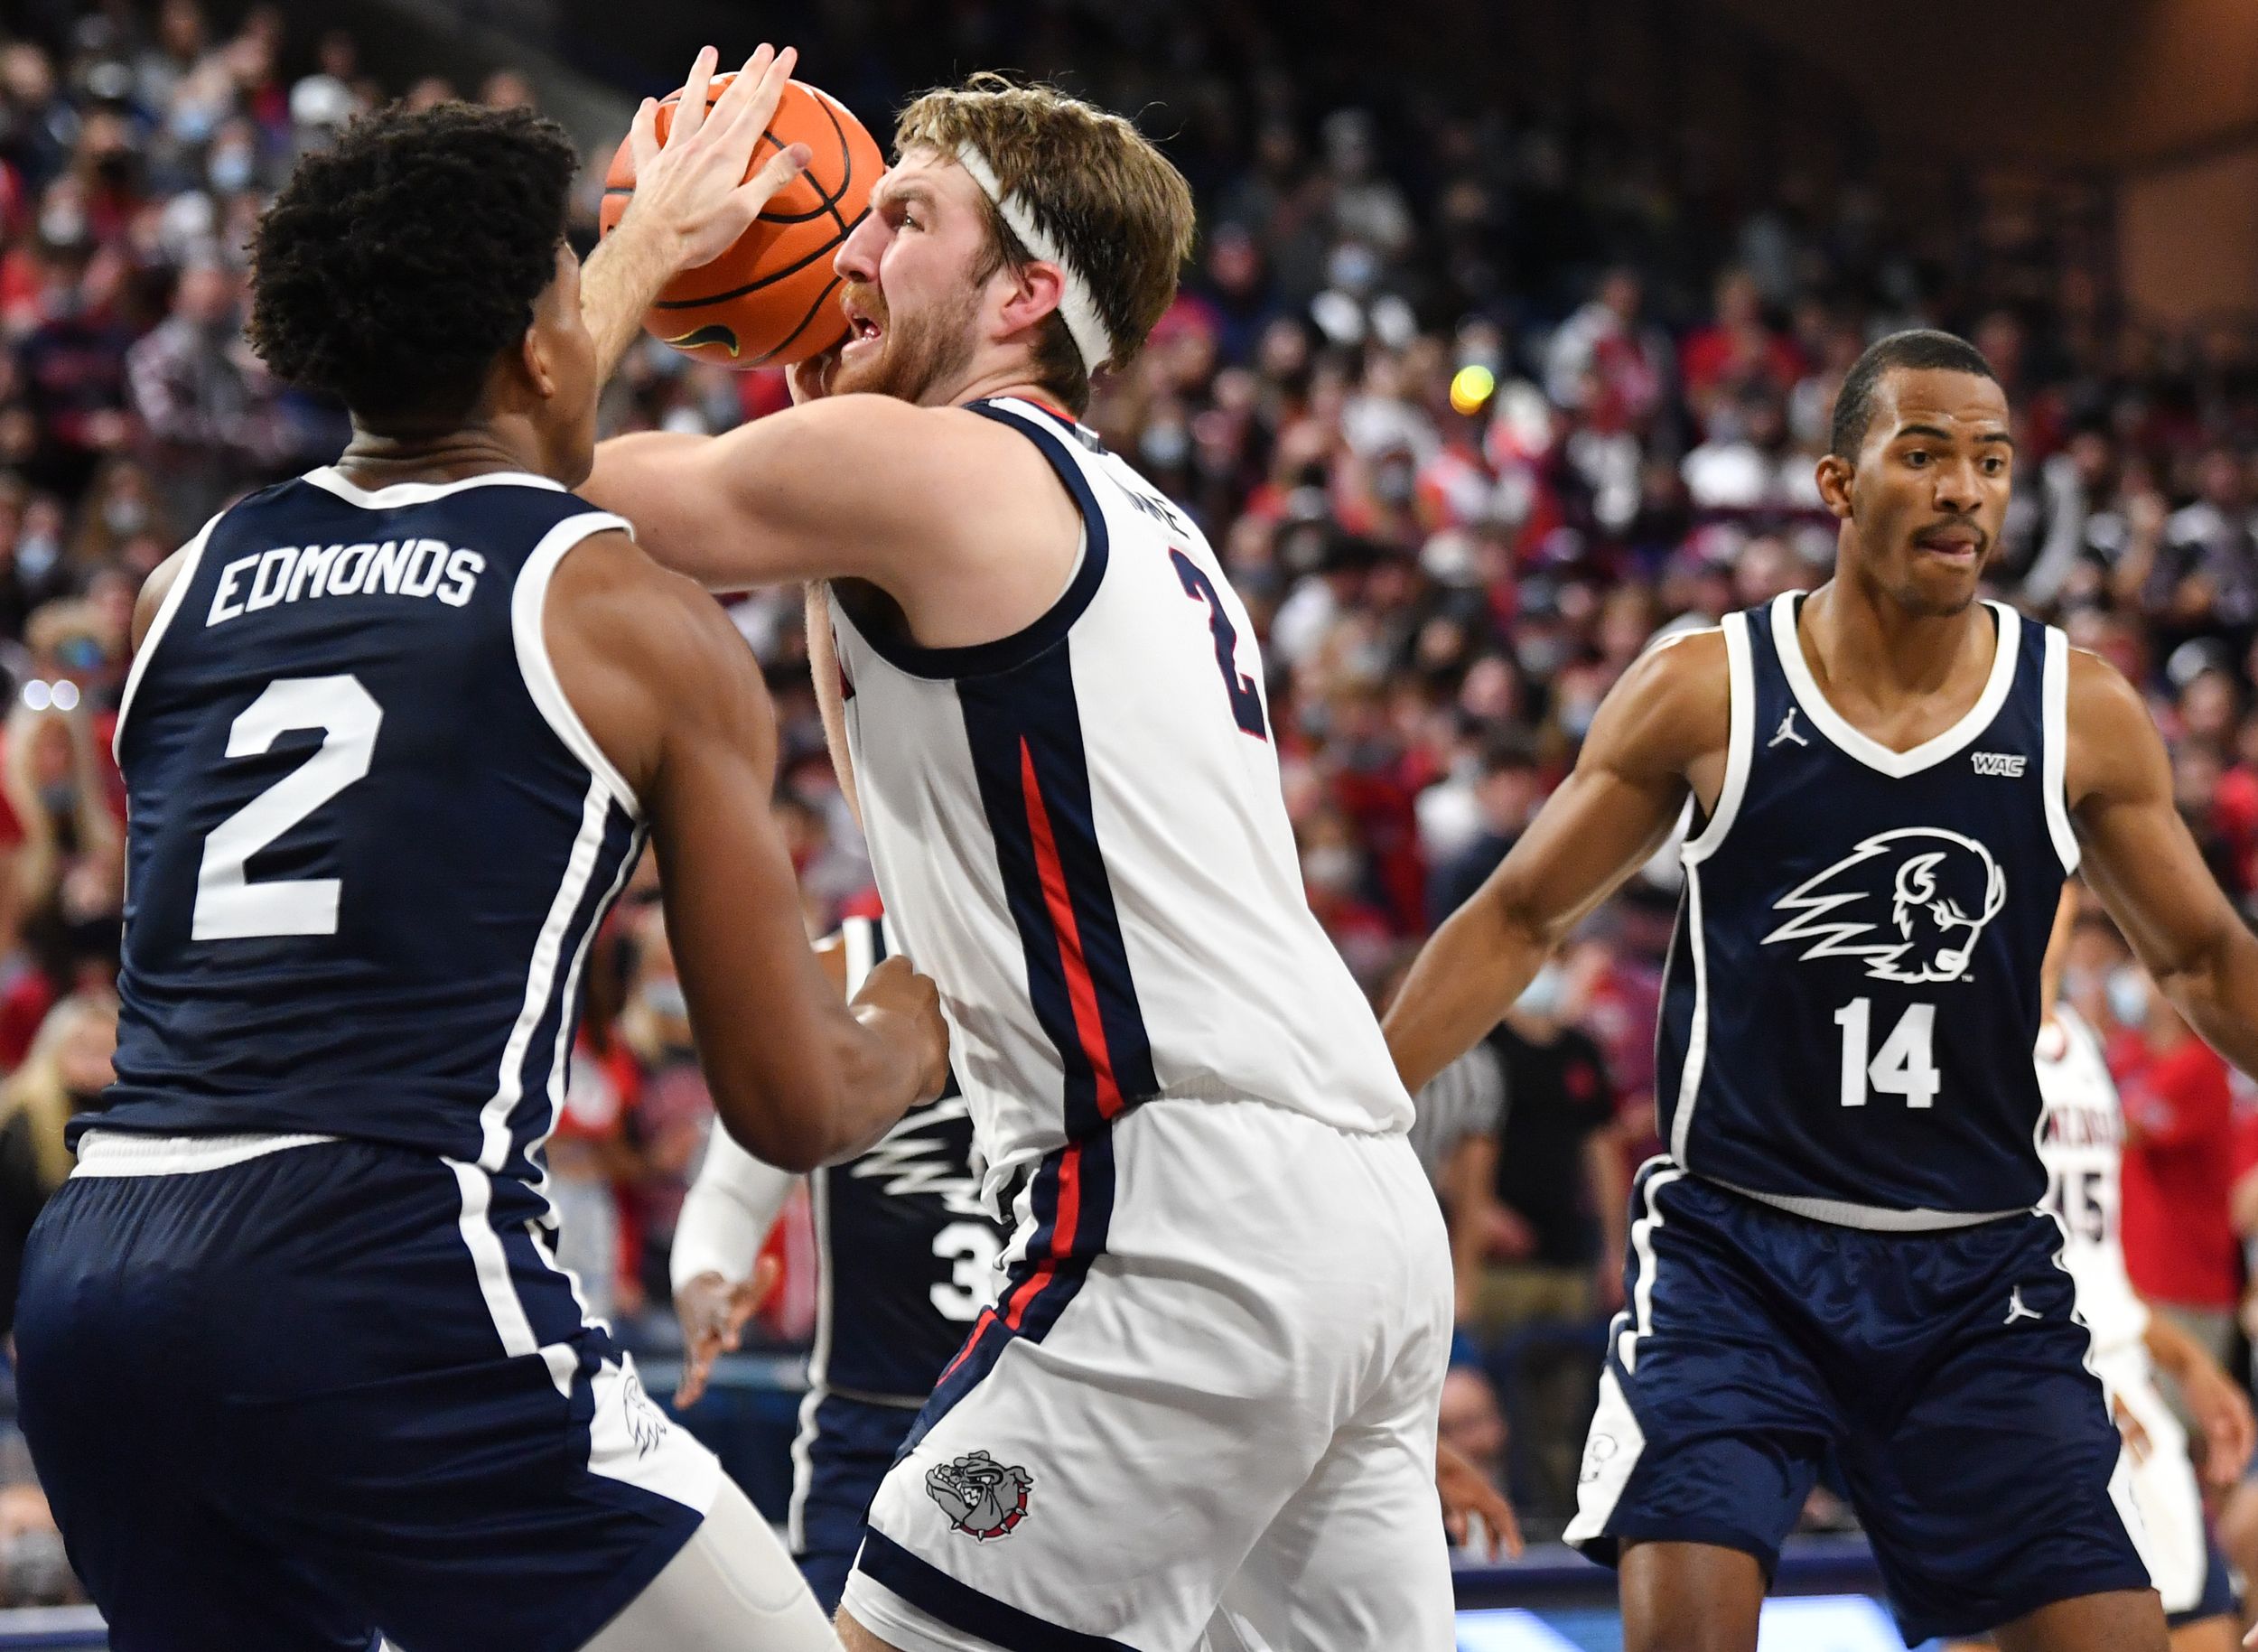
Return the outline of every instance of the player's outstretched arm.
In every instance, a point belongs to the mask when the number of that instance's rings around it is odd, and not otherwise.
[[[1031,441],[965,409],[920,407],[883,395],[858,394],[826,397],[758,419],[716,437],[649,431],[599,443],[593,471],[579,492],[634,522],[639,543],[660,564],[719,592],[777,583],[854,577],[879,586],[921,618],[947,623],[953,611],[976,625],[997,619],[1009,630],[1014,604],[1030,604],[1030,620],[1055,601],[1070,568],[1080,526],[1072,503]],[[956,639],[937,635],[920,639],[944,646]]]
[[[1721,762],[1729,737],[1728,674],[1721,635],[1703,631],[1653,649],[1634,664],[1603,701],[1574,769],[1490,878],[1429,938],[1383,1024],[1403,1081],[1414,1092],[1497,1024],[1558,941],[1659,847],[1675,822],[1688,792],[1687,774],[1705,756]]]
[[[556,569],[545,618],[548,650],[567,698],[644,807],[659,864],[667,924],[701,1058],[722,1123],[750,1153],[788,1170],[803,1170],[863,1151],[914,1103],[938,1095],[947,1078],[947,1034],[932,983],[891,958],[873,971],[850,1007],[807,946],[794,871],[770,808],[776,759],[774,714],[749,650],[716,605],[686,582],[660,571],[624,535],[605,532],[583,542]]]
[[[2067,701],[2067,802],[2081,847],[2081,870],[2156,983],[2205,1039],[2244,1072],[2258,1076],[2258,944],[2209,872],[2175,804],[2169,758],[2140,695],[2115,669],[2091,654],[2071,650]]]

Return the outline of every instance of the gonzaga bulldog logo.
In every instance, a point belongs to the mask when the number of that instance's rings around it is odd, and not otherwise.
[[[2005,898],[2005,875],[1983,843],[1938,827],[1906,827],[1880,833],[1862,840],[1849,854],[1802,882],[1773,904],[1787,919],[1764,937],[1764,943],[1805,942],[1798,958],[1858,957],[1871,978],[1907,985],[1965,979],[1971,957],[1985,926],[2001,910]]]
[[[983,1541],[1006,1535],[1027,1516],[1031,1477],[1024,1468],[999,1464],[984,1450],[932,1468],[926,1478],[927,1491],[949,1518],[953,1528]]]

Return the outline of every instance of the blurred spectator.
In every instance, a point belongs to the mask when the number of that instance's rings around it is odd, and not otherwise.
[[[243,276],[221,264],[200,261],[181,271],[168,317],[132,348],[126,359],[134,406],[140,418],[147,462],[163,481],[170,517],[182,525],[200,524],[285,456],[275,388],[239,334]]]
[[[1542,797],[1535,750],[1526,737],[1506,731],[1492,737],[1483,749],[1471,790],[1479,826],[1464,847],[1436,868],[1429,886],[1426,902],[1428,922],[1437,925],[1465,902],[1495,869],[1521,835]]]
[[[1441,1399],[1439,1438],[1501,1488],[1508,1483],[1507,1455],[1509,1438],[1507,1423],[1492,1384],[1478,1367],[1454,1363],[1445,1374]],[[1495,1535],[1470,1533],[1465,1550],[1486,1556]]]
[[[74,1159],[65,1143],[65,1129],[72,1116],[94,1106],[115,1076],[111,1063],[117,1042],[117,1003],[107,993],[83,992],[63,999],[49,1012],[21,1065],[0,1086],[0,1335],[11,1326],[25,1241],[41,1209],[70,1173]]]
[[[2180,1325],[2223,1364],[2230,1352],[2240,1294],[2240,1250],[2229,1218],[2235,1146],[2228,1069],[2135,965],[2126,964],[2112,972],[2108,986],[2111,1016],[2120,1030],[2109,1046],[2110,1065],[2119,1085],[2127,1132],[2122,1174],[2122,1230],[2128,1273],[2141,1294]]]

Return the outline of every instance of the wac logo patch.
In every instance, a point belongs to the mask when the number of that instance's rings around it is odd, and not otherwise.
[[[2019,778],[2025,773],[2027,762],[2026,754],[1983,751],[1971,753],[1973,772],[1978,775]]]
[[[1860,958],[1869,977],[1907,985],[1964,980],[1980,935],[2005,904],[2005,875],[1986,846],[1978,840],[1939,828],[1907,826],[1865,838],[1848,854],[1775,901],[1774,910],[1787,919],[1764,938],[1764,944],[1803,942],[1802,961],[1833,957]]]
[[[983,1450],[930,1469],[925,1483],[928,1493],[950,1520],[952,1528],[982,1541],[1005,1536],[1028,1516],[1031,1477],[1024,1468],[999,1464]]]

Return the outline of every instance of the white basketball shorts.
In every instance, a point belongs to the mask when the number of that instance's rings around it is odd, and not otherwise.
[[[1051,1155],[1022,1194],[1007,1276],[877,1495],[844,1609],[901,1652],[1449,1652],[1454,1645],[1452,1588],[1433,1477],[1439,1399],[1452,1330],[1450,1256],[1437,1202],[1405,1138],[1347,1134],[1285,1110],[1255,1103],[1158,1100],[1128,1113],[1104,1136]]]

